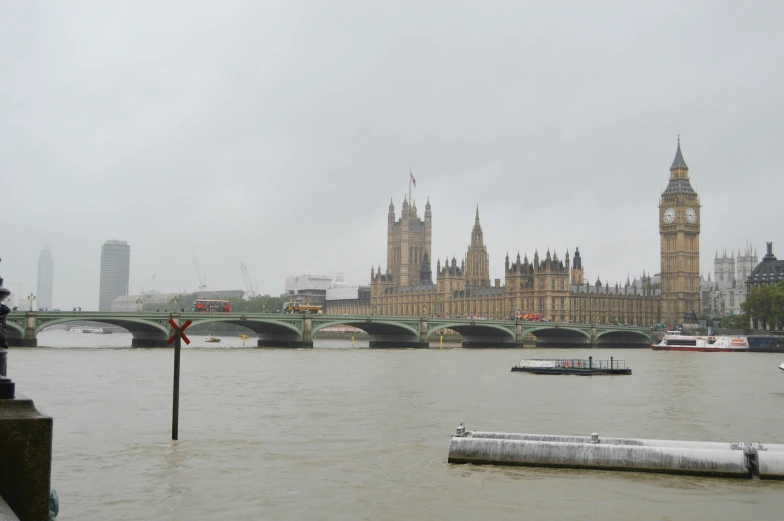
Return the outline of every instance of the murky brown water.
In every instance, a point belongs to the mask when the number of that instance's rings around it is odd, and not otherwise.
[[[171,442],[172,351],[164,350],[38,348],[11,350],[8,369],[20,392],[31,396],[40,410],[55,417],[53,483],[61,499],[60,520],[326,519],[373,520],[428,519],[568,520],[573,519],[709,519],[713,520],[780,519],[784,505],[784,483],[669,476],[648,474],[447,465],[449,439],[460,420],[470,429],[584,435],[593,432],[615,436],[726,441],[784,442],[784,373],[777,368],[784,354],[654,352],[649,350],[568,350],[569,357],[622,358],[633,368],[633,376],[597,377],[540,376],[509,372],[520,357],[563,356],[558,350],[398,350],[330,349],[295,350],[187,349],[182,354],[180,441]],[[49,345],[70,341],[67,332],[47,332]],[[121,334],[78,342],[121,342]],[[321,342],[321,347],[350,345],[350,341]]]

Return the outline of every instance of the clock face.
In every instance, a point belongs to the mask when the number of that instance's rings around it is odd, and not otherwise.
[[[688,222],[691,223],[695,223],[697,219],[697,214],[694,208],[687,208],[685,214]]]
[[[664,212],[663,216],[663,220],[666,224],[670,224],[675,220],[676,214],[675,209],[673,208],[667,208]]]

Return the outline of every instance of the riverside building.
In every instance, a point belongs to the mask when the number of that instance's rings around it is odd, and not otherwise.
[[[126,241],[109,240],[101,248],[101,263],[99,297],[99,311],[111,311],[113,301],[120,296],[126,296],[128,292],[130,259],[130,247]]]
[[[598,279],[594,282],[585,281],[584,260],[578,247],[571,256],[567,250],[562,257],[548,249],[542,256],[536,249],[532,259],[518,252],[515,260],[505,257],[503,285],[501,279],[489,280],[489,260],[477,207],[469,246],[463,258],[437,259],[435,273],[431,271],[433,214],[429,199],[421,218],[414,202],[404,199],[399,220],[391,201],[388,211],[387,266],[383,272],[380,266],[371,268],[370,298],[327,300],[327,314],[370,314],[406,316],[450,316],[505,319],[527,314],[558,322],[617,323],[650,326],[663,322],[672,325],[695,319],[700,307],[699,264],[700,207],[698,195],[690,185],[688,170],[678,141],[675,158],[671,166],[668,186],[660,196],[658,212],[661,256],[661,281],[643,273],[639,278],[611,285]]]
[[[50,311],[53,307],[53,269],[54,262],[52,253],[47,245],[40,253],[38,263],[37,292],[37,299],[36,306]]]

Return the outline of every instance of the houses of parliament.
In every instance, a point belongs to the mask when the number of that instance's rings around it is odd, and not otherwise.
[[[645,326],[661,323],[672,325],[683,322],[699,310],[699,252],[700,212],[699,197],[689,182],[689,172],[678,141],[675,158],[670,168],[669,183],[659,199],[658,217],[661,249],[661,278],[644,274],[638,279],[612,284],[597,279],[593,282],[585,280],[583,259],[579,248],[560,257],[548,249],[543,255],[535,252],[531,260],[527,257],[505,258],[503,285],[500,279],[490,280],[489,271],[490,260],[484,242],[478,206],[465,257],[459,261],[455,258],[436,261],[435,274],[431,269],[432,208],[429,199],[421,217],[415,203],[404,199],[399,220],[391,201],[388,210],[387,254],[386,269],[371,268],[370,291],[360,292],[359,299],[328,301],[326,312],[334,314],[372,314],[406,316],[441,316],[482,317],[500,319],[529,314],[541,315],[543,319],[557,322],[622,323]]]

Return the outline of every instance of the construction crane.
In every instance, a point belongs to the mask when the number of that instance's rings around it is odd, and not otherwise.
[[[197,290],[202,291],[206,289],[206,278],[202,277],[196,255],[194,253],[193,257],[193,261],[196,268],[198,281],[199,285]]]
[[[146,286],[147,290],[150,290],[153,282],[157,274],[157,273],[152,276],[150,280]],[[140,285],[140,294],[143,298],[145,295],[145,286]]]
[[[249,298],[253,298],[257,296],[258,285],[253,283],[252,282],[248,272],[247,267],[244,262],[240,261],[240,265],[245,285]]]

